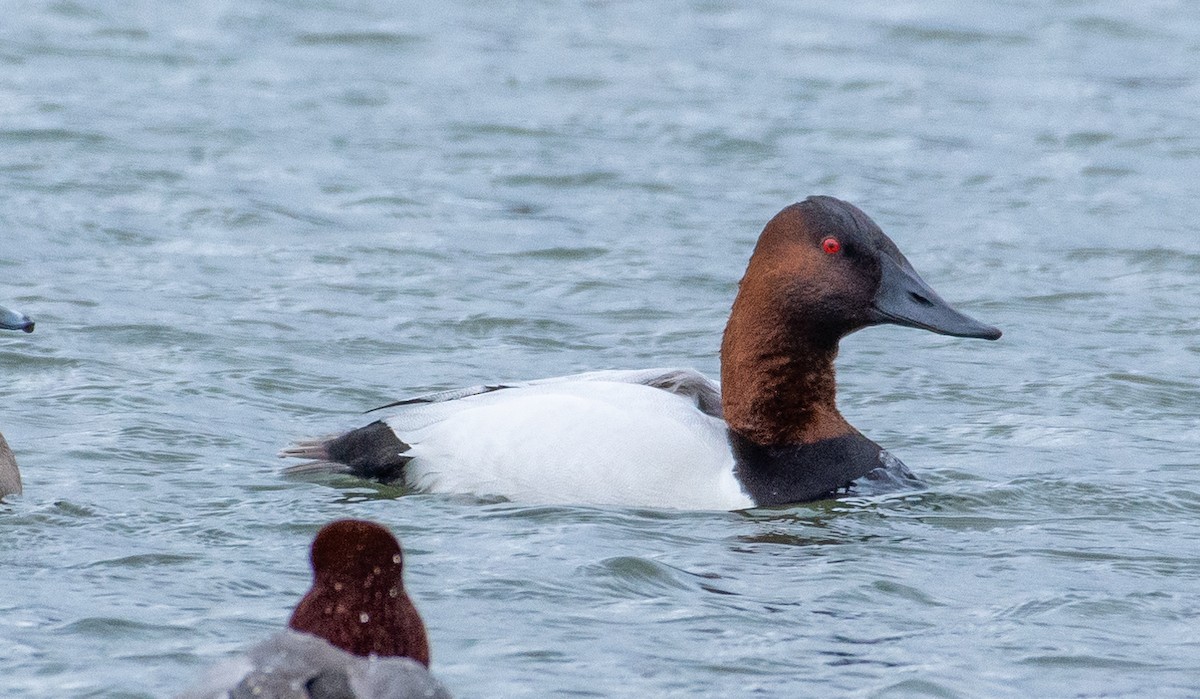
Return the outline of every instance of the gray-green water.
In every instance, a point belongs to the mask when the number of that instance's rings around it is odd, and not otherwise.
[[[390,525],[408,549],[408,585],[429,626],[436,672],[459,697],[625,696],[1188,697],[1200,694],[1200,338],[1196,205],[1200,168],[1200,15],[1192,2],[823,3],[651,2],[429,3],[335,2],[90,3],[0,0],[0,301],[36,317],[37,333],[0,335],[0,426],[21,461],[27,494],[0,505],[0,670],[4,697],[169,697],[207,667],[279,629],[309,582],[305,547],[318,526],[336,517],[367,517]],[[364,423],[360,411],[414,391],[599,368],[687,365],[715,374],[720,333],[739,276],[761,224],[781,207],[813,192],[843,196],[871,213],[943,296],[1007,332],[999,343],[956,340],[898,328],[869,329],[846,340],[840,361],[843,412],[927,479],[926,491],[750,513],[687,513],[510,504],[418,495],[353,481],[322,484],[281,480],[274,452],[291,439]]]

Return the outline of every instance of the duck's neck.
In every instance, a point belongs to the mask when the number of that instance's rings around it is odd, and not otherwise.
[[[743,289],[736,300],[724,336],[721,352],[722,410],[729,427],[746,439],[763,446],[807,444],[858,433],[839,413],[836,403],[836,377],[834,363],[838,348],[838,337],[796,326],[804,320],[769,311],[753,312],[746,308],[747,299]]]
[[[837,410],[835,364],[839,335],[822,333],[803,325],[805,318],[775,316],[769,311],[749,315],[737,306],[744,298],[739,294],[722,343],[721,389],[723,409],[739,482],[758,507],[826,499],[882,465],[880,447],[853,428]]]

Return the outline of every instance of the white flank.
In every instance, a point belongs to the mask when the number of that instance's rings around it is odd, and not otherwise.
[[[644,377],[662,375],[657,371],[603,372],[532,382],[439,402],[407,404],[385,420],[401,440],[411,445],[413,460],[405,466],[407,484],[422,491],[502,496],[519,502],[593,504],[723,510],[743,509],[754,505],[733,474],[734,463],[723,420],[698,409],[696,396],[646,385]],[[690,371],[688,377],[698,377],[715,391],[717,386]]]

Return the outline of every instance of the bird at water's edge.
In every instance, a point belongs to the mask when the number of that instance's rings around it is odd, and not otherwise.
[[[831,197],[816,196],[785,208],[769,221],[760,236],[734,302],[722,341],[720,385],[689,368],[599,372],[519,383],[486,385],[397,401],[386,418],[333,438],[301,442],[281,455],[309,459],[288,473],[340,472],[400,483],[417,490],[497,495],[520,501],[674,507],[690,509],[737,509],[824,499],[845,488],[869,489],[871,484],[911,482],[912,476],[900,462],[849,424],[837,409],[834,360],[842,337],[870,325],[897,324],[953,336],[998,339],[1001,331],[954,310],[919,275],[896,246],[858,207]]]

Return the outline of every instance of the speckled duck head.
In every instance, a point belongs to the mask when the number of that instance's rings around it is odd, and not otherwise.
[[[428,667],[430,654],[423,622],[405,591],[402,580],[403,560],[400,545],[387,529],[372,522],[357,520],[339,520],[323,527],[314,539],[311,549],[311,561],[314,574],[313,586],[297,606],[289,622],[292,629],[321,637],[337,647],[359,656],[409,657]]]

